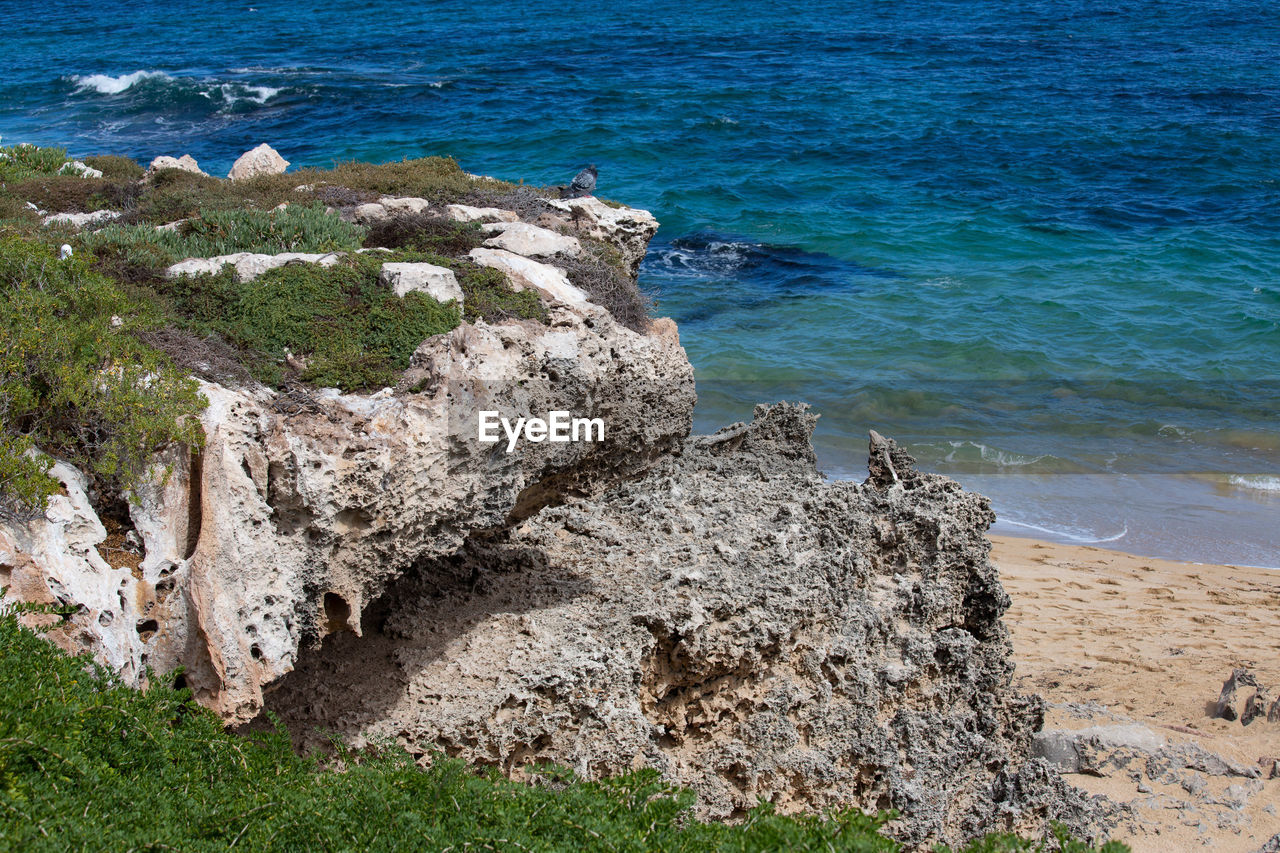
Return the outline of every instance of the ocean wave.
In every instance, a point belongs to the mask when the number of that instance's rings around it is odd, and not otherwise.
[[[1047,454],[1031,456],[998,449],[979,442],[969,441],[951,441],[947,443],[952,449],[943,457],[943,461],[952,463],[980,461],[1004,468],[1017,468],[1033,465],[1049,458]]]
[[[1064,539],[1077,544],[1088,545],[1101,544],[1115,542],[1127,536],[1129,531],[1126,523],[1120,532],[1109,536],[1097,536],[1091,533],[1071,532],[1058,528],[1047,527],[1026,522],[1022,522],[1006,518],[1000,518],[998,523],[1036,531],[1055,538]]]
[[[196,90],[201,96],[214,100],[221,99],[233,104],[239,101],[248,100],[259,104],[263,104],[280,93],[281,89],[276,87],[251,85],[235,83],[216,84],[212,88]]]
[[[103,74],[79,75],[65,78],[75,86],[78,93],[113,97],[127,94],[131,105],[162,107],[178,102],[199,99],[215,103],[219,110],[233,108],[240,104],[263,105],[280,94],[281,88],[241,81],[206,78],[178,77],[160,71],[141,70],[115,76]]]
[[[113,76],[103,74],[79,75],[70,78],[71,82],[83,90],[91,90],[100,94],[109,95],[118,94],[144,81],[151,80],[171,81],[175,79],[164,72],[140,70],[129,74]]]
[[[1235,487],[1267,492],[1280,492],[1280,476],[1256,475],[1230,475],[1228,479],[1229,484]]]

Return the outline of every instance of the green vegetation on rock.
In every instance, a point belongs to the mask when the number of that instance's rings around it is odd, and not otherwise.
[[[78,240],[81,246],[109,262],[145,254],[163,267],[185,258],[218,256],[239,252],[274,254],[289,252],[321,253],[359,249],[365,229],[344,221],[318,204],[290,206],[279,210],[216,210],[202,211],[172,229],[162,230],[146,225],[111,225],[82,235]]]
[[[461,322],[457,305],[444,305],[419,292],[398,297],[378,280],[383,257],[352,254],[328,268],[315,264],[288,265],[269,271],[251,282],[239,282],[231,266],[216,275],[184,276],[154,284],[176,322],[197,333],[214,333],[243,352],[248,369],[263,382],[277,385],[290,369],[286,356],[294,360],[297,378],[322,386],[351,390],[374,389],[394,384],[416,347],[429,337],[451,330]]]
[[[141,480],[153,453],[173,443],[197,445],[204,439],[196,415],[204,407],[195,382],[175,369],[162,353],[142,343],[135,333],[157,325],[160,317],[80,259],[60,260],[48,248],[10,237],[0,237],[0,332],[5,340],[0,370],[0,510],[21,515],[39,511],[59,485],[45,474],[49,462],[29,452],[33,445],[73,462],[107,489],[127,490]]]
[[[69,162],[65,148],[53,147],[38,147],[27,143],[0,147],[0,183],[6,183],[43,175],[56,175]]]

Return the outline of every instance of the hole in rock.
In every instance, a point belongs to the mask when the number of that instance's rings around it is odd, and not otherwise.
[[[326,623],[326,633],[333,633],[350,630],[351,607],[339,594],[329,592],[324,595],[323,606]]]
[[[193,451],[190,456],[190,469],[188,487],[188,506],[187,533],[184,552],[184,559],[190,559],[195,552],[200,537],[202,518],[202,482],[203,460],[201,453]]]

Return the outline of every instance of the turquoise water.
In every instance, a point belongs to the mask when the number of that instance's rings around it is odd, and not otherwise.
[[[901,439],[924,463],[992,496],[1003,530],[1190,559],[1280,566],[1280,81],[1280,21],[1266,3],[959,2],[931,4],[756,2],[561,4],[553,11],[531,4],[257,2],[229,5],[139,1],[118,12],[104,4],[10,1],[0,5],[8,67],[0,70],[0,134],[7,140],[65,144],[75,153],[192,154],[210,171],[224,171],[242,150],[267,140],[298,166],[450,153],[472,172],[562,184],[588,161],[600,165],[600,194],[652,209],[664,224],[641,273],[664,312],[676,318],[700,379],[699,429],[746,417],[757,400],[804,399],[822,413],[817,441],[824,470],[833,476],[859,477],[868,426]]]

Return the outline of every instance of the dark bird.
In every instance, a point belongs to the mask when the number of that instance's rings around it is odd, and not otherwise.
[[[588,166],[576,175],[570,183],[567,194],[567,198],[578,198],[593,195],[595,189],[598,172],[596,166],[593,164]]]

